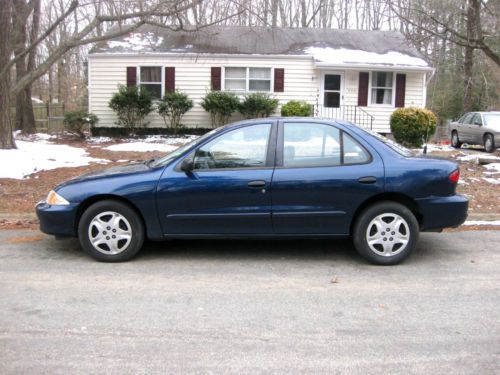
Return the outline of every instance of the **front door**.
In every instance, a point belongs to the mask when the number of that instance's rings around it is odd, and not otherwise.
[[[350,224],[357,208],[372,195],[383,192],[384,184],[384,170],[382,161],[376,152],[370,152],[351,136],[333,125],[314,122],[288,120],[279,126],[277,161],[272,183],[273,207],[273,225],[275,233],[294,235],[307,234],[348,234]]]
[[[273,171],[276,127],[275,121],[268,120],[262,123],[248,125],[228,131],[202,145],[192,154],[186,157],[194,159],[194,169],[190,174],[179,170],[179,165],[168,167],[159,182],[157,197],[158,212],[164,235],[221,234],[267,234],[272,232],[271,217],[271,193],[270,188]]]
[[[342,78],[343,77],[341,73],[330,73],[324,73],[322,76],[322,92],[323,108],[340,108],[343,99],[342,88],[343,85]]]

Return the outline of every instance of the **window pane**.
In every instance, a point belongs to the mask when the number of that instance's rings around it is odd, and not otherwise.
[[[334,90],[339,91],[340,89],[340,84],[341,80],[340,79],[340,75],[325,75],[324,89],[327,90]]]
[[[271,69],[269,68],[250,68],[249,71],[249,78],[266,79],[270,79],[271,77]]]
[[[250,80],[249,83],[249,91],[270,91],[270,81],[268,80]]]
[[[340,165],[340,153],[339,130],[335,127],[323,124],[305,123],[284,123],[284,167],[301,167],[324,166],[335,166]]]
[[[393,77],[393,73],[391,72],[373,72],[372,75],[372,86],[375,87],[385,87],[392,88]]]
[[[141,67],[140,70],[140,79],[141,83],[150,82],[162,83],[161,82],[161,67]]]
[[[369,161],[370,157],[368,153],[353,139],[347,134],[343,133],[344,160],[344,164],[354,164],[365,163]]]
[[[195,161],[195,169],[238,168],[265,167],[269,134],[271,126],[270,124],[259,124],[250,126],[232,131],[222,135],[209,143],[203,146],[196,152]]]
[[[237,68],[231,67],[233,68],[225,68],[225,77],[228,78],[241,78],[246,79],[246,68]]]
[[[330,107],[339,108],[340,106],[340,93],[338,92],[325,92],[324,95],[324,106],[326,107]]]
[[[161,91],[162,85],[160,84],[140,84],[141,88],[146,90],[150,92],[154,99],[161,99]]]
[[[372,89],[372,96],[371,100],[372,104],[392,104],[392,89]]]
[[[225,88],[226,90],[245,91],[246,89],[246,81],[244,80],[225,80]]]

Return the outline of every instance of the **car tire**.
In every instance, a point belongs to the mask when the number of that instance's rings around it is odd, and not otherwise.
[[[456,148],[460,148],[462,146],[462,142],[460,142],[459,138],[458,133],[457,131],[453,131],[451,137],[451,143],[452,147]]]
[[[144,226],[142,220],[133,208],[126,204],[115,200],[104,200],[96,203],[87,208],[81,217],[78,227],[79,240],[83,249],[96,260],[104,262],[121,262],[129,260],[135,256],[142,247],[144,240]]]
[[[484,147],[486,152],[491,153],[495,151],[495,147],[494,140],[493,136],[490,134],[486,134],[484,137]]]
[[[389,201],[384,201],[372,205],[365,209],[359,216],[355,224],[353,232],[353,242],[358,253],[364,258],[373,264],[384,265],[393,265],[399,263],[408,257],[413,250],[417,242],[419,234],[419,225],[413,213],[406,207],[398,203]]]

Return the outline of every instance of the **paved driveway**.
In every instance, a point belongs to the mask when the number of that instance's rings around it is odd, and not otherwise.
[[[131,263],[105,264],[95,262],[80,252],[75,240],[56,241],[35,232],[0,231],[0,374],[77,374],[108,373],[113,374],[250,373],[457,374],[499,374],[500,368],[500,231],[422,234],[416,253],[403,266],[379,267],[365,264],[354,252],[348,241],[213,241],[171,242],[147,245],[141,256]]]

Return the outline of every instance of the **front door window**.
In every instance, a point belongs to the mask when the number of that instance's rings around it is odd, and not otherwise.
[[[324,103],[323,103],[325,107],[334,108],[339,108],[341,100],[341,74],[325,74],[324,77]]]

